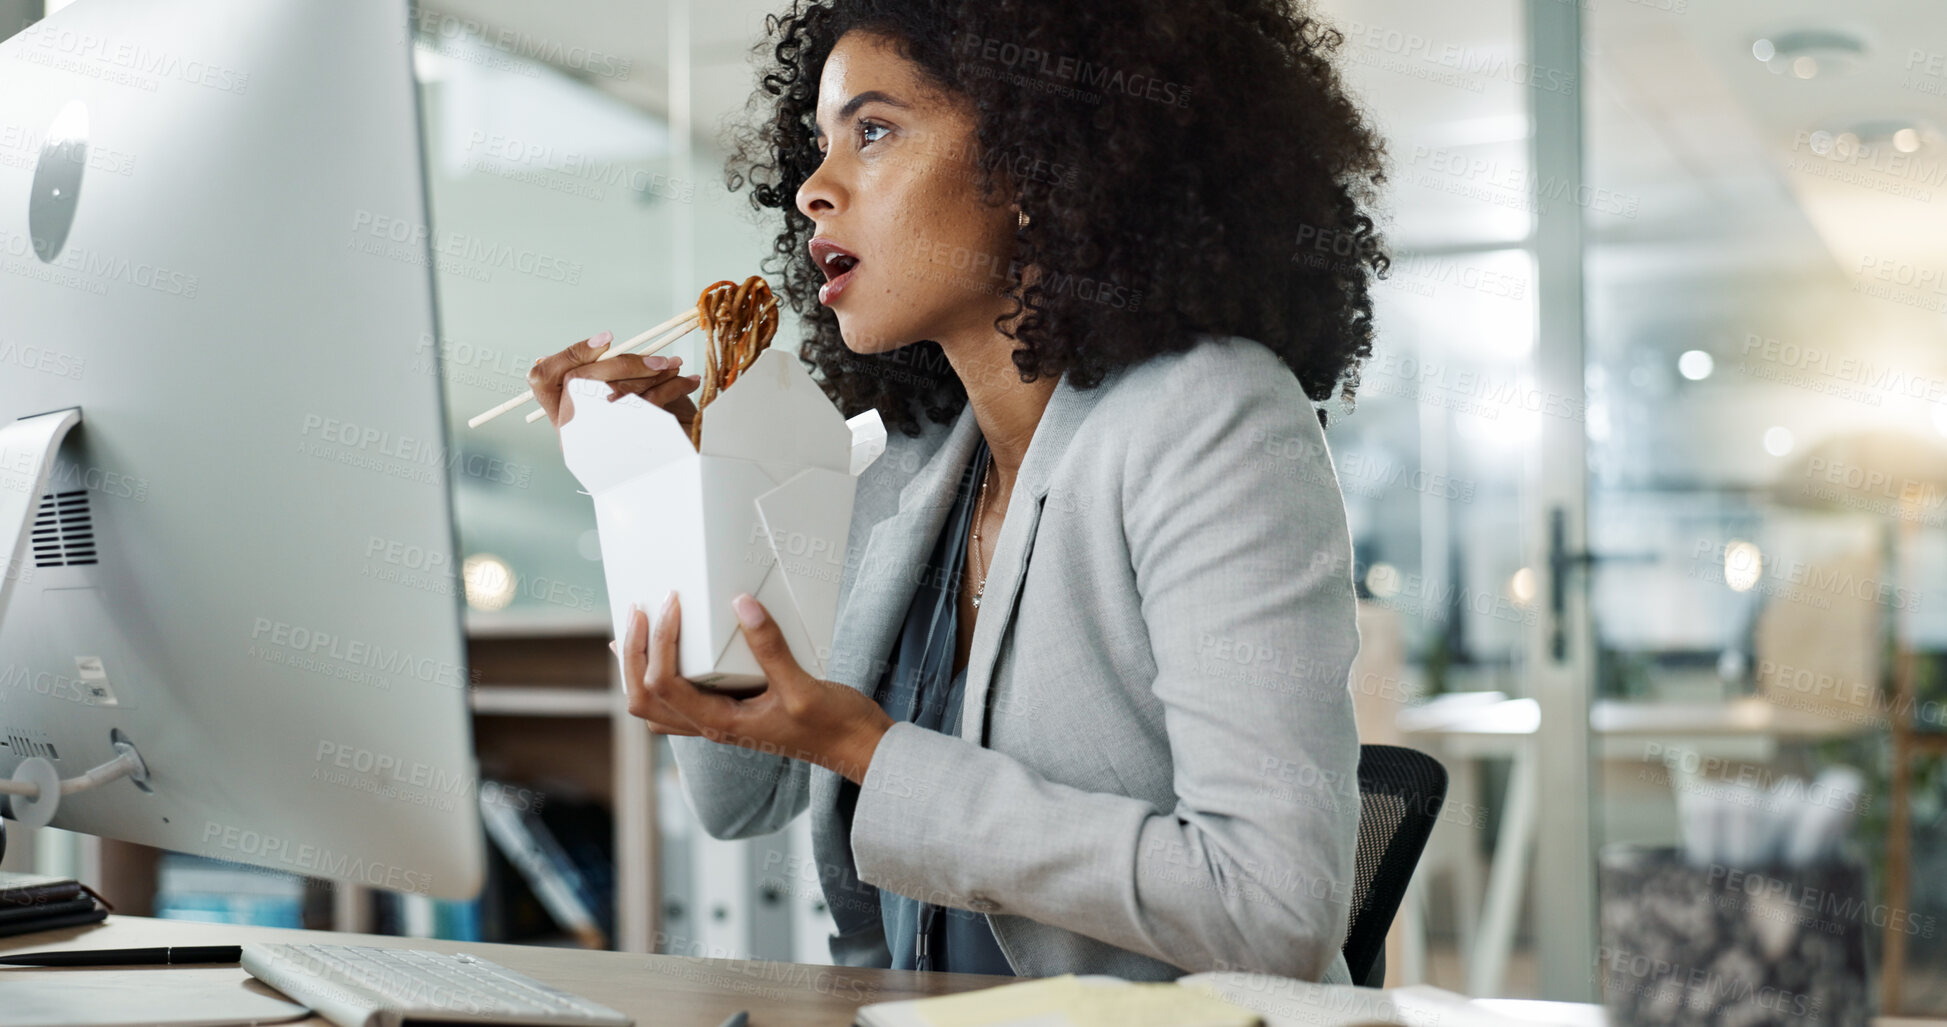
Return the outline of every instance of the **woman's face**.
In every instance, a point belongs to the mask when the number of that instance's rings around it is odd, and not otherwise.
[[[992,331],[994,318],[1012,307],[999,295],[1005,288],[1016,214],[1011,203],[983,204],[976,188],[975,118],[967,107],[929,81],[883,37],[853,30],[839,39],[823,68],[816,111],[822,162],[797,193],[798,209],[817,224],[811,250],[829,280],[820,300],[833,309],[848,348],[857,353],[887,352],[916,341]],[[827,263],[827,241],[858,261],[839,283],[831,281],[845,265]]]

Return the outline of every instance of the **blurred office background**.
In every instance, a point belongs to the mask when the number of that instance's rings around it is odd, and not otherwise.
[[[1947,8],[1888,0],[1465,0],[1326,0],[1320,11],[1344,32],[1344,72],[1389,139],[1388,233],[1397,262],[1377,304],[1381,339],[1350,413],[1334,404],[1330,438],[1356,540],[1365,650],[1353,679],[1365,737],[1434,751],[1453,771],[1454,790],[1391,948],[1390,978],[1488,994],[1592,997],[1597,853],[1612,842],[1675,843],[1679,794],[1724,780],[1806,781],[1831,764],[1859,767],[1870,782],[1853,834],[1870,870],[1873,975],[1889,1007],[1947,1013],[1946,733],[1947,381]],[[738,846],[699,837],[664,758],[609,703],[604,587],[590,504],[562,465],[552,431],[511,417],[469,432],[464,418],[521,389],[531,360],[605,328],[626,336],[686,306],[707,282],[755,273],[773,232],[723,187],[718,131],[752,91],[748,51],[775,5],[765,2],[444,0],[426,5],[416,26],[435,214],[444,338],[425,341],[425,368],[445,374],[455,444],[506,471],[456,479],[485,771],[565,803],[613,812],[591,835],[611,847],[609,944],[696,954],[823,959],[823,909],[803,832]],[[397,916],[400,930],[478,929],[466,915],[379,911],[337,898],[341,917]],[[535,255],[527,270],[469,262],[468,246],[512,246]],[[700,367],[692,336],[674,350]],[[559,933],[531,913],[536,940]]]

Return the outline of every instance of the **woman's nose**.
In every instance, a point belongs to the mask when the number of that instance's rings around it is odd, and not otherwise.
[[[798,209],[807,217],[815,219],[820,213],[829,213],[837,210],[840,191],[833,182],[826,164],[822,163],[800,187],[796,197]]]

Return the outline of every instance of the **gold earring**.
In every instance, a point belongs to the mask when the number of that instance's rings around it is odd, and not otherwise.
[[[1027,228],[1031,220],[1029,215],[1024,211],[1017,211],[1017,227],[1023,229]]]

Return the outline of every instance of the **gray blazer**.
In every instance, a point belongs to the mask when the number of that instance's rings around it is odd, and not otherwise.
[[[862,786],[802,761],[687,737],[672,738],[687,796],[705,829],[720,839],[769,834],[810,808],[817,876],[837,926],[831,953],[840,965],[889,966],[875,888],[985,914],[1017,974],[1099,973],[1154,981],[1219,968],[1341,982],[1356,847],[1358,745],[1348,678],[1358,646],[1348,527],[1335,473],[1314,408],[1282,360],[1255,340],[1204,336],[1193,348],[1116,371],[1090,391],[1059,382],[1034,433],[1008,504],[971,646],[958,738],[899,722],[881,739]],[[979,432],[969,407],[950,425],[930,424],[919,439],[890,431],[887,450],[859,481],[827,677],[872,695]]]

